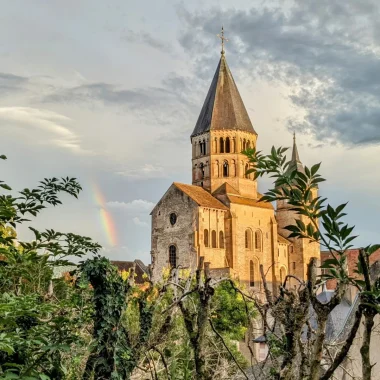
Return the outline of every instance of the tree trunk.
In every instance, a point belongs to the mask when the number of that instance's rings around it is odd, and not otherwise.
[[[194,355],[196,374],[196,379],[199,380],[209,380],[210,378],[207,374],[206,365],[203,350],[201,345],[197,344],[194,348]]]
[[[325,334],[327,318],[328,315],[319,315],[318,322],[318,327],[317,331],[313,349],[313,356],[311,361],[310,374],[310,380],[319,380],[323,350],[323,345],[325,338]]]
[[[207,380],[210,378],[207,374],[207,371],[205,363],[205,359],[204,350],[205,344],[204,340],[205,340],[206,327],[208,322],[209,312],[209,303],[207,298],[203,303],[201,300],[201,304],[198,316],[198,334],[197,345],[194,351],[195,361],[197,372],[197,378],[200,380]]]
[[[372,368],[370,360],[370,347],[372,330],[374,323],[375,312],[371,310],[364,312],[365,319],[364,320],[364,330],[362,346],[360,350],[361,355],[362,359],[362,376],[363,380],[371,380],[371,376]]]

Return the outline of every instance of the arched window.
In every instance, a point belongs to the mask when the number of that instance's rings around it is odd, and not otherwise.
[[[209,236],[208,231],[206,228],[204,231],[204,243],[205,247],[208,247],[209,245]]]
[[[230,153],[230,140],[228,136],[226,139],[225,147],[225,151],[226,153]]]
[[[229,175],[229,166],[227,161],[224,161],[223,166],[223,177],[228,177]]]
[[[245,248],[247,249],[251,249],[252,245],[252,233],[250,229],[247,229],[245,232]]]
[[[250,287],[254,287],[255,286],[254,281],[255,280],[254,277],[254,264],[252,260],[250,262],[250,269],[249,267],[250,273]]]
[[[286,273],[286,269],[283,267],[281,267],[280,272],[280,281],[283,286],[284,280],[285,282]]]
[[[250,149],[250,141],[247,141],[246,148],[246,149]]]
[[[174,245],[171,245],[169,248],[169,262],[170,266],[175,268],[177,265],[176,248]]]
[[[243,143],[243,151],[247,150],[246,149],[246,141],[244,138]]]
[[[203,163],[201,163],[200,166],[201,175],[201,179],[203,179],[205,174],[205,168]]]
[[[220,248],[224,248],[224,236],[223,231],[220,231],[219,234],[219,246]]]
[[[219,162],[217,159],[214,163],[214,177],[219,177]]]
[[[230,173],[229,173],[231,177],[235,177],[236,175],[236,169],[235,160],[231,160],[230,171]]]
[[[217,235],[215,230],[212,230],[212,248],[216,248],[217,246]]]
[[[221,136],[220,139],[220,153],[224,153],[224,140]]]
[[[255,230],[255,249],[259,251],[263,250],[262,249],[262,236],[261,231],[257,230],[256,232]]]
[[[207,153],[206,146],[206,142],[207,141],[203,140],[203,155],[206,155]]]

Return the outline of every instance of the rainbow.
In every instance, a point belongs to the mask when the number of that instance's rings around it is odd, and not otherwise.
[[[92,186],[93,190],[94,200],[96,204],[100,207],[100,217],[101,223],[109,244],[113,247],[118,244],[117,233],[114,221],[108,209],[107,211],[105,198],[98,185],[94,183]]]

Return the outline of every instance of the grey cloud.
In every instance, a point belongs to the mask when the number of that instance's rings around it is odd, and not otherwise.
[[[281,8],[275,7],[253,8],[249,11],[241,11],[234,9],[192,14],[181,8],[180,14],[185,26],[179,40],[183,47],[199,56],[204,63],[208,65],[210,53],[215,45],[215,32],[219,26],[220,20],[224,20],[225,29],[230,41],[227,47],[228,59],[237,59],[239,66],[243,68],[248,76],[286,84],[295,89],[290,98],[295,105],[304,109],[306,115],[303,120],[292,119],[288,121],[288,128],[295,129],[312,134],[319,140],[337,140],[347,145],[379,143],[380,139],[380,23],[379,17],[380,5],[370,0],[358,2],[354,0],[343,2],[300,0],[293,3],[283,1]],[[203,30],[197,33],[193,33],[195,27]],[[202,35],[208,36],[202,39]]]
[[[189,88],[185,84],[186,80],[181,77],[171,73],[163,82],[161,87],[152,87],[132,89],[123,89],[115,85],[107,83],[94,83],[73,87],[56,89],[55,91],[44,98],[42,102],[51,103],[85,104],[88,106],[107,105],[125,108],[151,123],[166,125],[176,123],[181,120],[191,118],[196,106],[186,90]]]
[[[11,74],[9,73],[0,73],[0,96],[7,95],[14,92],[22,90],[24,87],[28,82],[28,78]]]
[[[161,51],[165,53],[172,53],[173,49],[170,44],[165,43],[156,38],[149,33],[144,31],[140,32],[136,32],[131,30],[129,30],[123,34],[122,39],[125,39],[124,40],[132,43],[136,43],[145,44],[157,50]]]
[[[70,88],[64,88],[58,89],[53,93],[44,98],[45,102],[71,103],[100,101],[109,104],[128,104],[132,107],[141,104],[145,104],[149,101],[149,97],[140,92],[131,90],[119,90],[113,85],[105,83],[93,83]]]

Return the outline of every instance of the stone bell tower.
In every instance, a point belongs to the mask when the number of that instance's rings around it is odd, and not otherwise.
[[[306,225],[310,223],[310,219],[303,215],[299,215],[290,209],[293,207],[283,200],[277,201],[277,202],[276,218],[278,226],[278,233],[292,242],[294,244],[290,247],[289,258],[289,273],[301,279],[306,279],[307,275],[307,266],[311,258],[314,257],[320,258],[320,245],[307,239],[289,238],[290,233],[285,227],[296,223],[296,220],[301,220]],[[288,170],[296,170],[305,173],[304,167],[300,159],[296,142],[296,138],[294,133],[293,140],[293,145],[292,156]],[[318,189],[312,189],[312,197],[314,198],[318,196]]]
[[[223,184],[227,183],[234,187],[241,195],[256,198],[257,194],[257,184],[253,178],[253,174],[245,175],[249,165],[247,157],[240,152],[256,146],[257,134],[253,127],[225,58],[223,29],[221,30],[222,48],[221,57],[197,122],[191,137],[192,149],[192,184],[202,187],[212,193]]]

